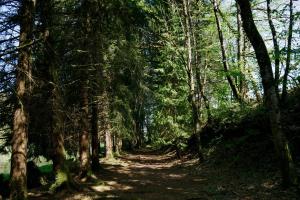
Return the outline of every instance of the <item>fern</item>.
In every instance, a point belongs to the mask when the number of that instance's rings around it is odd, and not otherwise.
[[[65,183],[68,183],[68,172],[67,172],[63,170],[58,170],[57,174],[56,172],[55,182],[51,185],[49,190],[51,191],[49,192],[53,192],[55,191]]]

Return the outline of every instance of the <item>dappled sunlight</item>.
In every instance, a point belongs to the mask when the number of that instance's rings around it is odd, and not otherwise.
[[[133,188],[130,186],[118,184],[119,183],[112,181],[108,181],[110,182],[106,182],[102,185],[91,186],[91,189],[97,192],[103,192],[110,191],[115,189],[124,190],[129,190]]]
[[[274,189],[276,186],[277,188],[279,183],[269,180],[267,180],[261,184],[261,186],[267,189]]]
[[[171,178],[184,178],[185,175],[183,174],[169,174],[168,176]]]
[[[65,199],[66,200],[90,200],[95,199],[93,197],[82,194],[77,194],[73,196]]]
[[[256,191],[260,191],[259,195],[268,196],[271,190],[276,190],[277,186],[272,185],[273,182],[269,183],[268,180],[262,181],[258,180],[254,181],[255,177],[247,179],[247,174],[242,174],[245,172],[234,171],[236,169],[228,170],[227,166],[221,167],[214,167],[204,163],[200,165],[196,159],[184,159],[180,160],[175,158],[175,152],[169,152],[166,154],[159,154],[147,152],[147,154],[128,154],[120,159],[118,165],[111,166],[104,162],[106,171],[101,177],[105,184],[102,186],[94,187],[95,191],[100,191],[104,194],[100,194],[101,197],[110,194],[118,194],[118,198],[133,199],[144,199],[146,195],[148,199],[186,199],[190,198],[201,199],[210,199],[215,196],[218,199],[246,199],[255,196],[253,193]]]
[[[225,165],[218,166],[205,163],[200,164],[193,159],[192,160],[184,159],[180,160],[173,157],[174,153],[170,154],[150,154],[149,151],[146,155],[140,154],[128,154],[118,160],[111,162],[111,160],[102,160],[102,169],[97,176],[99,181],[83,183],[83,190],[70,192],[64,191],[54,195],[55,199],[76,199],[80,200],[101,199],[126,199],[130,200],[141,199],[158,200],[156,199],[173,200],[196,199],[257,199],[274,197],[275,193],[282,199],[289,200],[289,198],[281,198],[285,194],[289,194],[281,190],[278,182],[262,174],[242,170],[231,166],[231,170]],[[33,191],[29,193],[30,199],[53,199],[53,196],[48,196],[37,191]],[[171,156],[173,158],[168,160]]]
[[[194,199],[239,200],[250,199],[295,200],[300,199],[300,102],[300,0],[152,0],[0,0],[0,199],[59,200],[121,199],[130,200],[189,200]]]
[[[128,154],[124,156],[117,162],[119,164],[114,163],[110,165],[111,161],[102,160],[104,167],[105,165],[105,173],[99,175],[101,179],[103,179],[103,185],[91,186],[91,189],[97,192],[101,192],[100,196],[104,198],[108,194],[116,194],[127,197],[132,195],[135,199],[146,195],[150,195],[149,199],[155,199],[163,197],[161,196],[171,197],[175,199],[185,199],[180,195],[178,198],[173,196],[176,194],[184,194],[190,197],[192,192],[197,197],[196,191],[198,187],[197,182],[202,182],[198,180],[205,180],[200,178],[195,178],[189,177],[188,173],[175,166],[180,165],[181,161],[175,158],[175,152],[169,152],[165,154],[156,155],[155,153],[151,154],[149,152],[146,154]],[[189,191],[186,193],[183,191]]]
[[[208,180],[205,178],[195,178],[193,179],[192,180],[192,181],[197,182],[203,182]]]

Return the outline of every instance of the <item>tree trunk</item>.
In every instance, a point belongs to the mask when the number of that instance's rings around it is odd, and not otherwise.
[[[82,48],[84,49],[82,61],[82,66],[80,69],[80,76],[79,74],[80,82],[80,95],[81,117],[81,133],[79,141],[80,161],[80,178],[83,178],[87,176],[90,169],[90,140],[89,133],[90,129],[89,116],[89,70],[86,68],[92,63],[92,58],[90,49],[92,45],[91,44],[90,37],[92,33],[91,13],[92,4],[90,0],[84,0],[82,3],[82,23],[81,25],[83,30],[84,36],[81,49]]]
[[[241,60],[241,81],[240,83],[241,97],[244,101],[248,98],[247,93],[249,91],[249,87],[247,79],[246,81],[247,65],[246,52],[248,44],[247,38],[245,34],[243,32],[241,28],[242,43]],[[239,16],[240,14],[240,8],[239,10]],[[240,18],[240,24],[242,23]]]
[[[108,126],[105,132],[105,142],[106,146],[105,144],[106,150],[105,157],[108,159],[110,159],[114,157],[113,154],[113,144],[112,137],[110,129],[110,126],[111,125],[107,124]]]
[[[192,44],[191,39],[192,41],[192,31],[190,13],[189,15],[190,4],[189,0],[183,0],[184,20],[184,24],[183,28],[185,33],[186,46],[187,54],[187,64],[186,69],[188,77],[189,89],[189,99],[191,104],[193,123],[193,129],[194,134],[198,136],[198,156],[200,161],[204,160],[203,159],[203,156],[202,149],[200,132],[201,132],[200,120],[198,108],[197,104],[197,100],[195,94],[195,84],[193,68],[192,61],[193,61]]]
[[[64,140],[62,132],[62,127],[63,121],[62,123],[62,118],[59,113],[60,111],[60,105],[61,103],[59,95],[58,88],[54,87],[52,91],[52,96],[51,103],[52,109],[51,107],[52,118],[52,122],[51,124],[52,128],[52,132],[51,136],[53,153],[52,157],[53,163],[53,168],[56,174],[60,171],[65,171],[67,166],[65,164],[65,160],[66,154],[64,146]]]
[[[266,106],[267,106],[273,140],[277,155],[280,161],[280,167],[282,175],[283,181],[283,186],[288,186],[292,184],[296,184],[297,180],[294,165],[290,151],[288,142],[284,133],[283,132],[280,121],[280,115],[279,102],[276,93],[271,63],[266,46],[254,22],[251,7],[249,0],[237,0],[240,6],[244,29],[255,51],[256,57],[259,65],[261,78],[264,91],[265,101]]]
[[[100,103],[101,101],[100,110],[100,115],[101,117],[100,122],[101,132],[103,132],[105,137],[105,157],[108,159],[113,158],[113,144],[111,130],[110,117],[109,119],[110,106],[108,94],[107,89],[105,82],[104,82],[100,97]],[[109,82],[107,74],[106,73],[104,69],[103,72],[103,79],[108,81]]]
[[[88,82],[86,81],[86,77],[83,77],[81,81],[82,81],[81,90],[81,132],[79,144],[80,150],[80,176],[81,178],[86,177],[90,168],[89,141],[89,129],[88,110],[89,110],[88,103],[89,103],[88,96],[88,85],[87,87]]]
[[[245,58],[245,45],[244,36],[241,25],[240,10],[240,9],[237,3],[236,2],[236,7],[237,11],[236,15],[237,25],[237,63],[238,68],[240,71],[240,75],[238,79],[238,86],[240,97],[240,98],[244,100],[246,99],[247,87],[245,79],[245,63],[246,65]]]
[[[223,33],[221,27],[220,21],[218,15],[219,9],[218,4],[216,0],[213,0],[214,12],[216,22],[218,33],[220,44],[222,55],[222,61],[227,80],[232,91],[232,93],[234,97],[237,101],[242,102],[242,100],[239,93],[233,80],[229,74],[229,72],[227,60],[227,56],[224,43]]]
[[[195,65],[196,79],[198,91],[198,103],[197,110],[199,112],[198,116],[200,121],[201,116],[201,112],[202,108],[201,99],[203,99],[205,108],[206,108],[207,114],[207,123],[210,123],[212,118],[210,110],[210,106],[209,101],[204,91],[205,85],[203,80],[202,79],[200,70],[201,66],[201,54],[197,52],[197,40],[196,38],[194,29],[191,27],[192,36],[193,40],[194,52]],[[189,17],[188,15],[190,27],[191,26],[191,22],[190,15]],[[205,70],[206,68],[206,58],[204,64]],[[200,44],[199,47],[200,49]],[[200,140],[200,135],[199,138]]]
[[[115,153],[116,155],[120,155],[121,150],[122,146],[122,139],[121,139],[117,136],[115,136]]]
[[[196,77],[197,81],[200,94],[199,94],[203,100],[204,101],[204,105],[206,109],[207,113],[207,123],[210,123],[212,120],[212,118],[210,110],[210,104],[208,99],[204,92],[204,88],[201,78],[200,70],[199,67],[196,66]]]
[[[29,118],[28,111],[28,106],[30,94],[31,63],[31,46],[27,46],[19,50],[18,64],[17,68],[16,85],[16,93],[18,101],[15,107],[13,126],[12,146],[11,167],[11,177],[10,184],[11,190],[10,199],[16,200],[20,200],[27,199],[27,170],[26,166],[27,160],[28,127]],[[21,14],[20,21],[20,32],[19,47],[24,46],[32,41],[33,21],[34,16],[35,0],[24,0],[21,2],[20,13]]]
[[[270,6],[270,1],[272,0],[267,0],[267,11],[268,21],[271,31],[273,44],[274,48],[275,64],[275,85],[276,83],[275,87],[277,96],[279,97],[279,91],[278,87],[280,75],[280,52],[279,45],[277,39],[277,35],[274,24],[273,23],[271,14],[272,12]]]
[[[45,126],[49,125],[48,126],[51,143],[51,151],[50,155],[52,159],[53,163],[53,169],[56,177],[54,183],[50,187],[50,191],[54,192],[56,190],[63,185],[67,185],[67,187],[74,187],[75,185],[71,176],[68,165],[66,163],[66,154],[64,146],[63,125],[63,118],[61,114],[62,107],[63,103],[61,96],[59,85],[59,77],[57,65],[57,58],[55,54],[54,45],[55,44],[53,32],[51,29],[53,27],[54,1],[52,0],[45,0],[40,2],[41,10],[41,18],[43,33],[44,47],[43,52],[44,56],[43,61],[43,65],[39,68],[38,72],[42,81],[41,84],[42,94],[43,96],[42,101],[44,101],[44,106],[47,111],[48,117]],[[58,179],[63,173],[65,180]]]
[[[290,18],[288,34],[288,40],[287,52],[286,65],[285,72],[283,77],[282,92],[281,100],[282,104],[286,101],[287,93],[287,87],[288,75],[290,71],[290,63],[291,55],[292,43],[293,25],[294,21],[293,8],[293,0],[290,0],[290,6],[289,4],[290,12]]]
[[[66,154],[64,146],[63,127],[62,128],[63,123],[61,114],[60,113],[61,108],[60,106],[62,103],[60,96],[59,90],[57,86],[53,86],[55,87],[51,90],[52,97],[50,97],[51,105],[50,103],[51,107],[50,113],[52,114],[51,129],[51,133],[52,149],[52,153],[53,169],[56,177],[57,177],[61,174],[64,174],[66,178],[62,183],[61,179],[60,181],[55,181],[51,186],[49,190],[54,191],[63,184],[66,184],[69,188],[70,184],[73,185],[73,180],[69,171],[69,168],[65,161],[66,161]],[[51,75],[52,73],[53,82],[57,82],[57,78],[52,71]]]
[[[52,30],[50,30],[53,24],[53,14],[54,0],[45,0],[40,2],[42,9],[41,14],[41,18],[44,36],[44,57],[43,70],[41,79],[43,79],[45,85],[43,90],[47,93],[44,99],[46,99],[45,105],[48,112],[50,116],[49,118],[50,130],[50,136],[52,143],[52,154],[53,168],[56,174],[60,171],[66,171],[65,159],[65,155],[64,140],[62,132],[62,116],[60,115],[60,111],[62,102],[60,98],[59,87],[58,89],[59,82],[58,84],[59,77],[57,77],[57,72],[55,54],[53,48],[53,34]]]
[[[92,143],[92,169],[93,171],[97,171],[98,170],[100,166],[99,161],[99,148],[100,142],[99,144],[98,126],[98,103],[97,101],[92,103],[92,110],[91,125]]]
[[[137,94],[135,102],[134,115],[135,128],[136,140],[136,148],[138,148],[138,149],[142,147],[144,143],[144,134],[143,130],[144,116],[145,118],[143,111],[143,107],[141,98],[139,98],[139,94]]]

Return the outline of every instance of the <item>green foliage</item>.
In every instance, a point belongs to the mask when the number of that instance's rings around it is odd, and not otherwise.
[[[69,174],[68,176],[67,172],[63,171],[64,170],[59,170],[56,174],[55,178],[55,182],[51,185],[49,189],[51,191],[49,192],[54,192],[60,187],[64,184],[68,182],[69,181],[68,178]]]
[[[0,174],[0,177],[1,175],[3,179],[0,181],[4,181],[2,182],[7,181],[10,179],[10,174],[6,173],[2,173],[4,174]]]
[[[43,174],[50,174],[53,170],[53,165],[51,164],[45,164],[47,165],[43,165],[39,167],[40,172]]]
[[[238,104],[230,104],[232,105],[228,105],[220,106],[222,107],[216,109],[212,109],[212,112],[213,120],[216,126],[218,126],[218,129],[222,130],[222,129],[226,130],[226,129],[238,127],[244,120],[250,120],[248,121],[254,120],[254,121],[258,119],[259,118],[264,121],[264,116],[266,116],[266,111],[264,110],[266,109],[261,106],[253,105],[249,104],[249,105],[245,104],[242,106]]]
[[[184,11],[182,1],[106,0],[81,1],[55,0],[53,5],[49,32],[52,37],[48,44],[43,43],[44,30],[42,18],[41,4],[37,7],[35,17],[34,37],[36,41],[32,47],[33,55],[32,61],[33,65],[32,92],[30,107],[29,142],[28,148],[29,158],[44,155],[48,160],[53,157],[51,138],[53,131],[53,115],[58,114],[57,125],[64,138],[65,150],[76,158],[78,151],[78,141],[82,126],[81,106],[83,82],[88,90],[89,105],[97,102],[102,109],[103,104],[102,93],[107,92],[108,122],[113,136],[131,142],[134,147],[139,139],[156,147],[174,145],[181,150],[186,149],[187,141],[194,133],[191,99],[195,98],[199,114],[201,129],[212,125],[214,133],[234,129],[243,123],[250,122],[254,124],[258,120],[265,120],[264,108],[257,105],[259,99],[254,95],[262,93],[255,56],[243,32],[241,38],[242,59],[238,62],[237,42],[236,9],[235,4],[220,2],[221,14],[221,26],[225,41],[225,48],[229,70],[225,73],[222,65],[221,52],[211,1],[190,1],[189,13],[191,22],[192,46],[192,77],[189,77],[187,66],[188,53]],[[17,63],[17,51],[0,57],[0,151],[7,151],[12,133],[15,78],[15,67]],[[0,54],[7,52],[17,44],[16,35],[7,33],[18,33],[18,24],[14,20],[17,11],[12,1],[5,1],[4,5],[13,8],[10,12],[0,17],[3,21],[0,25]],[[287,35],[286,14],[287,2],[274,0],[273,5],[279,7],[271,13],[276,26],[284,24],[283,28],[277,29],[280,46],[280,60],[283,66],[288,49],[283,45]],[[299,30],[295,28],[294,34],[289,88],[300,87],[299,67]],[[234,84],[244,96],[245,104],[236,104],[226,78],[227,74],[234,80]],[[58,171],[55,182],[51,187],[52,191],[68,180],[68,171]],[[233,143],[228,143],[227,147],[231,149],[246,142],[252,133],[250,128],[246,134]],[[260,28],[266,28],[265,13],[260,13],[262,9],[255,9],[255,16],[261,21]],[[52,170],[50,165],[41,166],[42,173],[48,173]],[[53,59],[53,65],[48,72],[45,68],[48,61]],[[296,27],[299,25],[299,12],[295,12]],[[189,80],[193,78],[195,86],[193,92]],[[105,125],[101,124],[99,132],[103,133]],[[289,104],[296,104],[298,99],[294,98]],[[52,57],[48,56],[45,49],[50,50]],[[99,112],[99,122],[104,118]],[[210,113],[213,121],[207,121]],[[218,138],[212,138],[213,142],[219,142]],[[270,38],[270,33],[266,32],[266,38]],[[70,167],[78,165],[75,161]],[[271,48],[269,54],[275,54]],[[50,108],[56,104],[55,110]],[[253,4],[255,8],[261,5]],[[53,96],[57,98],[54,103]],[[271,42],[268,47],[272,47]]]

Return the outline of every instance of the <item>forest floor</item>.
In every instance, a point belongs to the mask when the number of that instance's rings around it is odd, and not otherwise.
[[[206,162],[199,164],[196,159],[191,159],[186,157],[182,159],[176,159],[175,152],[161,153],[146,150],[137,152],[124,154],[116,160],[102,160],[102,169],[95,180],[84,182],[81,191],[62,191],[52,195],[41,194],[39,190],[32,190],[29,194],[30,199],[58,199],[75,200],[104,199],[151,200],[176,200],[199,199],[203,200],[208,199],[232,200],[236,199],[247,200],[257,199],[276,200],[285,200],[300,199],[295,189],[285,190],[281,189],[277,173],[258,172],[254,173],[251,169],[248,173],[229,166],[216,166],[214,163]]]

